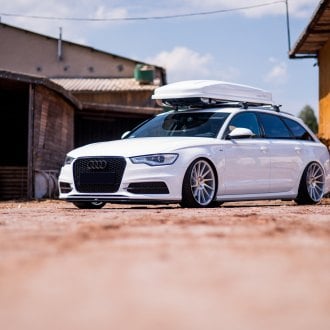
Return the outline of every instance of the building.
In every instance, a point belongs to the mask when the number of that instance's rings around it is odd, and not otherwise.
[[[0,133],[0,148],[1,152],[0,163],[0,199],[11,199],[40,197],[44,194],[50,196],[56,193],[56,177],[68,150],[73,149],[73,137],[74,131],[73,127],[75,111],[81,108],[81,103],[61,87],[45,78],[4,71],[0,71],[0,94],[1,110]]]
[[[319,69],[319,130],[318,134],[321,140],[330,146],[330,0],[321,0],[308,25],[299,38],[294,47],[289,54],[290,59],[317,58]]]
[[[90,79],[72,78],[58,78],[50,80],[68,91],[81,102],[81,109],[75,113],[75,137],[74,135],[75,146],[80,146],[92,142],[117,139],[126,131],[130,130],[139,123],[163,110],[155,106],[155,102],[150,98],[155,88],[155,84],[141,84],[134,78],[94,78]]]
[[[117,139],[126,131],[131,129],[139,123],[162,111],[151,98],[155,88],[166,83],[166,73],[163,68],[101,51],[85,46],[62,40],[61,33],[57,39],[8,25],[0,22],[0,92],[1,98],[0,145],[2,152],[0,160],[0,199],[31,198],[53,197],[57,191],[56,177],[64,160],[65,154],[73,148],[96,141]]]
[[[83,106],[75,113],[74,136],[74,147],[79,146],[86,143],[119,138],[123,132],[129,130],[140,122],[161,111],[151,97],[155,88],[166,83],[166,73],[164,68],[97,50],[93,48],[62,40],[61,32],[58,38],[50,37],[5,24],[0,22],[0,70],[5,70],[10,72],[41,76],[49,79],[54,83],[59,85],[78,99]]]
[[[62,40],[61,32],[58,38],[51,37],[12,26],[0,22],[0,38],[1,42],[0,61],[0,67],[6,70],[47,77],[74,78],[132,78],[136,65],[142,63],[131,59],[101,51],[90,47]],[[160,85],[166,81],[165,71],[162,67],[153,66],[155,73],[155,80],[159,80]],[[149,65],[146,62],[141,64]]]

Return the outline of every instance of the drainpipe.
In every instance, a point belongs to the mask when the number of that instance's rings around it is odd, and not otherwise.
[[[58,61],[62,61],[63,57],[62,52],[62,27],[60,27],[59,30],[59,35],[58,44],[57,55]]]

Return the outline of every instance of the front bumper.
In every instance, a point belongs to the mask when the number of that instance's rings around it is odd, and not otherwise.
[[[171,165],[157,166],[151,166],[144,164],[132,164],[129,159],[126,159],[126,166],[118,189],[114,192],[100,192],[90,191],[80,192],[75,182],[73,172],[73,164],[66,165],[62,167],[59,177],[59,185],[60,191],[59,198],[68,201],[93,201],[116,202],[167,202],[167,203],[180,201],[182,193],[182,184],[185,168],[180,166],[179,161]]]

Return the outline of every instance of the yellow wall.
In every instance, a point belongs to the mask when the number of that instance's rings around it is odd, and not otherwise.
[[[319,137],[326,140],[330,141],[330,39],[326,44],[321,50],[318,57],[319,61],[319,97],[320,101],[319,106]]]

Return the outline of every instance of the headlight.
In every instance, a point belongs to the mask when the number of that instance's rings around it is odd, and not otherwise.
[[[71,164],[74,160],[75,158],[68,156],[66,156],[64,163],[66,165],[67,165]]]
[[[146,164],[150,166],[155,166],[170,165],[174,163],[178,157],[178,154],[171,154],[167,153],[169,154],[160,154],[144,155],[140,156],[132,157],[129,159],[135,164]]]

